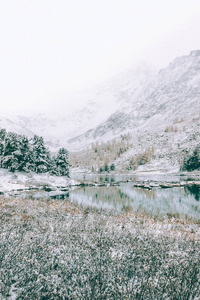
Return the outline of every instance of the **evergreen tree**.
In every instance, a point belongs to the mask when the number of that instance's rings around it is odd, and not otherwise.
[[[58,175],[67,176],[69,177],[69,157],[68,152],[65,148],[61,148],[58,152],[57,156],[55,160],[56,164],[56,168],[57,172]]]
[[[197,146],[193,152],[192,156],[191,156],[188,158],[184,157],[182,170],[184,170],[191,171],[196,169],[200,169],[200,148],[198,145],[198,148]]]
[[[9,132],[6,137],[5,140],[4,154],[3,156],[2,163],[2,167],[7,168],[12,172],[19,169],[20,167],[20,165],[23,160],[23,155],[21,152],[22,140],[22,136],[18,135],[14,133]]]
[[[51,170],[49,171],[51,175],[59,175],[58,172],[56,162],[56,158],[54,155],[51,159],[49,169]]]
[[[60,149],[56,158],[55,157],[51,158],[49,150],[45,147],[43,138],[35,135],[33,139],[29,140],[26,136],[19,135],[11,132],[7,133],[5,129],[1,129],[0,132],[0,167],[6,168],[13,172],[16,170],[26,172],[33,171],[38,173],[42,173],[50,171],[51,174],[69,176],[69,160],[68,151],[63,148]]]
[[[21,159],[20,164],[18,170],[20,171],[29,172],[27,171],[31,170],[31,157],[30,146],[28,138],[26,136],[22,136],[22,140],[20,150],[22,157],[22,161]]]
[[[99,168],[99,173],[102,173],[104,170],[104,168],[102,167]]]
[[[115,170],[115,164],[113,162],[110,167],[110,170],[113,171]]]
[[[43,138],[36,135],[35,135],[33,139],[31,141],[31,155],[30,168],[34,171],[38,173],[42,173],[50,171],[50,167],[51,163],[50,153],[46,147],[45,147]]]
[[[0,132],[0,140],[4,141],[7,133],[6,134],[6,129],[1,129]]]
[[[109,172],[109,166],[106,164],[104,168],[105,171],[108,172]]]

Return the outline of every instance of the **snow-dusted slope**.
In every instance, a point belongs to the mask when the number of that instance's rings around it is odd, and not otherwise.
[[[20,122],[16,122],[12,117],[7,118],[0,116],[0,129],[3,128],[4,128],[8,131],[23,135],[23,134],[27,136],[32,137],[34,134],[34,132],[29,128],[24,125],[26,124],[20,124]]]
[[[86,138],[91,142],[96,139],[103,140],[107,140],[122,133],[128,131],[138,135],[139,130],[141,137],[145,132],[154,133],[165,130],[170,125],[178,126],[178,130],[184,127],[189,130],[192,128],[196,131],[199,127],[200,103],[200,50],[191,51],[190,55],[176,58],[167,68],[161,70],[148,81],[143,81],[140,88],[135,87],[133,82],[132,86],[125,90],[118,91],[118,96],[121,94],[120,102],[121,100],[120,108],[105,121],[100,124],[92,130],[82,135],[72,139],[70,143],[76,145],[76,147],[83,147]]]
[[[157,159],[165,157],[165,164],[177,165],[177,154],[185,149],[192,148],[199,143],[200,125],[200,49],[192,52],[189,55],[176,58],[167,68],[161,70],[157,73],[153,73],[148,67],[142,66],[128,70],[119,75],[92,91],[88,96],[82,95],[82,97],[87,97],[86,105],[70,114],[66,110],[62,117],[54,116],[50,119],[43,115],[39,115],[34,117],[16,117],[11,120],[1,118],[0,127],[4,127],[8,130],[26,134],[30,137],[33,133],[44,136],[47,143],[52,149],[56,149],[61,146],[67,147],[70,150],[80,150],[84,149],[93,142],[98,141],[106,141],[114,138],[118,138],[122,133],[129,132],[132,136],[132,142],[135,146],[125,153],[120,159],[126,161],[130,156],[142,151],[149,146],[154,146]]]
[[[7,121],[13,123],[14,127],[8,126],[8,122],[2,122],[0,125],[1,128],[5,128],[11,131],[15,131],[15,125],[20,128],[16,133],[24,133],[26,128],[31,132],[44,137],[48,145],[53,148],[57,148],[63,146],[75,148],[67,141],[86,132],[93,129],[103,123],[106,122],[109,117],[124,107],[130,106],[130,99],[129,90],[131,94],[134,90],[135,95],[140,92],[145,82],[151,78],[151,69],[143,64],[132,69],[127,70],[111,79],[107,82],[98,86],[86,94],[80,95],[80,103],[83,103],[82,98],[85,99],[86,106],[79,107],[70,114],[67,109],[59,114],[50,118],[44,115],[40,114],[32,116],[13,116]],[[30,136],[26,131],[26,134]]]

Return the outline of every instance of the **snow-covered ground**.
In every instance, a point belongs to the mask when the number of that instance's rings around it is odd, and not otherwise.
[[[58,189],[60,188],[76,186],[80,184],[80,182],[86,182],[92,180],[93,177],[96,178],[104,174],[94,174],[92,172],[88,173],[86,169],[76,168],[71,170],[71,178],[63,176],[54,176],[47,173],[41,174],[37,174],[32,172],[28,173],[22,172],[10,172],[6,169],[0,169],[0,192],[5,193],[12,191],[23,190],[27,190],[36,188],[36,189],[45,187],[49,187],[53,189]],[[176,168],[172,168],[167,170],[161,170],[155,169],[157,170],[148,171],[148,167],[147,169],[141,167],[138,171],[134,171],[121,174],[115,172],[111,173],[112,176],[116,176],[116,181],[119,176],[123,175],[132,176],[130,175],[138,176],[145,175],[148,180],[148,176],[160,175],[174,174],[178,175],[179,173]],[[200,171],[195,171],[193,172],[184,172],[186,176],[200,176]],[[106,172],[104,175],[109,175]],[[90,179],[87,178],[89,174]],[[76,181],[80,178],[81,180]]]
[[[18,172],[13,173],[8,171],[4,169],[0,169],[0,192],[6,193],[14,190],[18,190],[22,189],[24,190],[32,188],[38,188],[46,186],[54,188],[64,187],[76,185],[77,183],[76,181],[67,177],[61,176],[53,176],[47,173],[41,174],[37,174],[32,172],[28,173]]]

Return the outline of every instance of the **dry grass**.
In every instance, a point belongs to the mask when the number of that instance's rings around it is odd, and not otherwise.
[[[129,210],[117,215],[103,211],[76,206],[65,200],[48,200],[8,199],[0,198],[0,299],[9,299],[14,288],[16,288],[17,299],[200,299],[200,227],[198,222],[178,220],[174,218],[166,219],[153,218],[144,214],[136,214]]]

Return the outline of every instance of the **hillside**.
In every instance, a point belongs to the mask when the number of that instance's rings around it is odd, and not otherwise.
[[[140,170],[158,169],[158,168],[178,170],[185,151],[191,152],[199,142],[200,126],[200,50],[190,52],[190,55],[176,58],[167,68],[161,70],[149,80],[145,82],[140,90],[136,93],[134,88],[130,88],[123,92],[125,101],[123,102],[124,106],[111,115],[107,120],[88,132],[69,141],[71,144],[81,148],[86,142],[91,143],[95,141],[107,141],[115,138],[120,143],[120,136],[129,133],[130,136],[128,149],[115,161],[120,167],[123,163],[128,167],[130,160],[139,154],[143,154],[147,149],[154,148],[154,152],[151,158],[145,166],[140,166]]]
[[[146,66],[141,66],[126,71],[107,82],[99,86],[86,96],[87,100],[85,107],[79,108],[71,114],[66,110],[62,117],[56,116],[49,118],[43,115],[31,117],[16,116],[11,119],[1,118],[0,127],[4,127],[8,130],[31,136],[35,133],[44,136],[47,145],[55,152],[62,145],[74,153],[79,151],[79,154],[72,154],[72,161],[78,160],[81,165],[91,169],[94,165],[96,169],[105,164],[113,163],[120,169],[133,169],[130,162],[140,161],[142,156],[148,156],[136,166],[141,170],[173,169],[178,170],[185,152],[190,153],[199,142],[200,126],[200,50],[196,50],[185,56],[178,57],[166,68],[156,73]],[[120,151],[113,155],[114,148],[110,149],[109,143]],[[96,152],[104,152],[103,157]],[[98,149],[94,150],[96,144]]]

